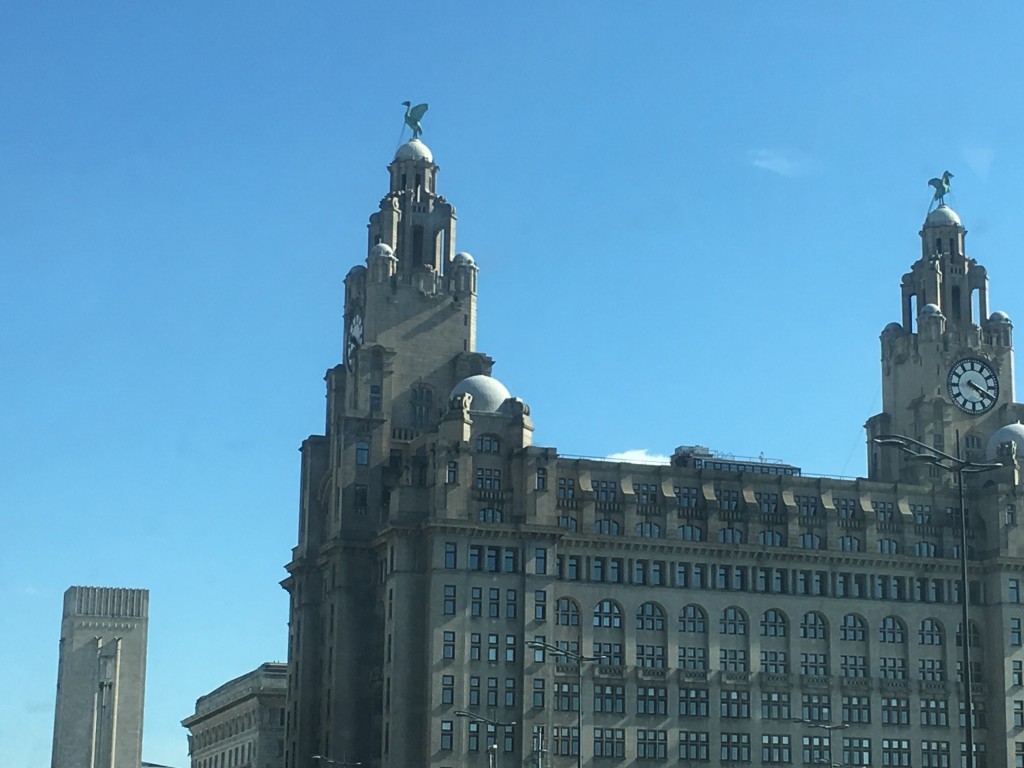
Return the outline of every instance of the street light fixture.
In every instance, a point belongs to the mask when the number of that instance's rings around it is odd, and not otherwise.
[[[455,710],[453,713],[455,716],[468,719],[473,722],[483,723],[494,728],[496,733],[496,728],[510,728],[516,725],[515,721],[506,723],[487,718],[476,713],[464,710]],[[488,761],[488,768],[496,768],[496,757],[498,749],[497,743],[487,745],[486,749]]]
[[[960,437],[958,429],[956,435],[957,456],[953,456],[912,438],[900,435],[881,435],[871,439],[875,444],[885,447],[894,447],[908,456],[911,461],[927,463],[955,475],[958,492],[960,520],[960,533],[959,556],[961,576],[960,600],[961,614],[961,641],[963,674],[962,679],[965,728],[965,768],[975,768],[973,721],[974,712],[973,701],[973,685],[970,661],[969,598],[967,543],[967,522],[964,489],[964,475],[979,473],[1001,469],[1003,465],[999,463],[974,462],[960,457]]]
[[[310,756],[312,760],[316,760],[331,765],[341,766],[344,768],[352,768],[363,765],[361,761],[354,761],[356,762],[341,760],[336,760],[320,755],[315,754]]]
[[[577,668],[579,702],[577,709],[577,729],[578,735],[577,768],[582,768],[583,762],[583,739],[582,714],[584,693],[583,688],[583,663],[602,661],[608,658],[606,655],[588,656],[562,648],[550,643],[533,640],[526,643],[527,647],[537,650],[541,650],[575,660]]]
[[[839,764],[831,762],[832,750],[831,736],[833,731],[843,729],[849,728],[850,724],[845,722],[834,724],[829,720],[826,722],[822,722],[805,718],[793,718],[792,722],[805,725],[810,728],[817,728],[826,731],[826,746],[828,759],[820,759],[811,761],[817,764],[831,764],[831,768],[836,768]]]

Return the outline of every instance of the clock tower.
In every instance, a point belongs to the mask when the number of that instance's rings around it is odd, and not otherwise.
[[[989,439],[998,428],[1018,421],[1024,413],[1024,406],[1015,403],[1012,324],[1005,312],[989,312],[987,270],[965,252],[966,231],[957,213],[940,199],[940,204],[928,213],[921,231],[921,254],[901,280],[902,321],[889,323],[881,333],[882,412],[867,420],[869,478],[882,481],[920,481],[928,467],[906,463],[897,451],[878,450],[871,438],[886,434],[902,434],[954,455],[960,450],[964,458],[982,459]]]

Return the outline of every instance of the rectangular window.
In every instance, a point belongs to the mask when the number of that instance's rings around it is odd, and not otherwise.
[[[553,726],[552,731],[552,741],[553,751],[555,755],[566,756],[575,756],[579,754],[579,733],[577,727]]]
[[[1024,685],[1024,662],[1016,660],[1012,662],[1012,667],[1011,680],[1013,686],[1020,686]]]
[[[783,734],[762,734],[762,756],[761,758],[763,763],[792,763],[790,736]]]
[[[451,751],[453,748],[453,721],[443,720],[440,724],[441,728],[440,737],[440,749],[446,751]]]
[[[831,698],[829,694],[812,694],[804,693],[801,698],[802,714],[803,720],[812,722],[827,723],[831,722]]]
[[[723,732],[720,736],[720,761],[723,763],[746,763],[750,762],[750,735],[747,733],[729,733]]]
[[[762,692],[761,697],[761,715],[762,719],[788,720],[792,719],[791,711],[790,692],[782,692],[772,691],[770,692]]]
[[[506,619],[516,619],[518,614],[518,609],[517,590],[513,589],[508,589],[506,592]]]
[[[679,739],[679,759],[683,761],[700,762],[705,762],[709,761],[709,732],[680,731],[678,735]]]
[[[594,728],[594,756],[600,758],[616,758],[621,759],[625,757],[625,730],[620,728]]]
[[[540,547],[535,548],[535,574],[547,574],[547,552],[546,548]]]
[[[870,717],[870,698],[866,696],[842,696],[842,722],[853,724],[866,724],[871,722]]]
[[[543,709],[545,705],[545,680],[541,678],[533,678],[533,685],[532,706],[536,709]]]
[[[442,675],[441,696],[441,703],[449,705],[453,703],[454,697],[454,675]]]
[[[637,729],[637,755],[638,759],[654,759],[665,760],[667,757],[667,732],[663,730],[643,729]]]
[[[547,468],[539,467],[536,471],[536,490],[547,490]]]
[[[921,762],[922,768],[950,768],[950,747],[948,741],[921,740]]]
[[[842,765],[854,767],[871,765],[871,743],[870,739],[864,738],[850,738],[844,737],[842,740]]]
[[[442,654],[442,658],[447,659],[455,659],[455,634],[452,630],[443,632]]]
[[[470,638],[470,659],[474,661],[479,661],[481,657],[482,638],[480,633],[471,633]]]
[[[558,482],[557,497],[560,499],[574,499],[575,495],[575,479],[571,478],[558,478]]]
[[[882,724],[892,726],[904,726],[909,725],[909,699],[898,697],[885,697],[881,701]]]
[[[443,615],[455,615],[456,593],[456,585],[444,585],[443,590],[444,597],[443,600]]]
[[[910,765],[910,757],[909,740],[903,739],[882,739],[882,765],[888,767],[905,768]]]
[[[707,688],[693,688],[681,687],[679,693],[679,714],[683,716],[692,717],[701,717],[705,718],[709,716],[709,692]]]
[[[554,696],[554,707],[556,711],[579,711],[579,684],[574,682],[560,682],[556,681],[553,686]]]
[[[810,653],[802,652],[800,658],[801,674],[812,676],[823,676],[828,674],[828,669],[827,654],[823,653]]]
[[[1010,645],[1018,647],[1022,646],[1022,620],[1019,618],[1011,618],[1010,623]]]
[[[761,650],[761,671],[765,673],[774,674],[786,674],[789,672],[788,663],[788,652],[780,650]]]
[[[726,649],[722,648],[719,652],[720,659],[719,664],[720,671],[733,672],[744,672],[749,671],[748,666],[746,650],[740,649]]]
[[[458,480],[458,462],[452,461],[447,463],[446,480],[447,484],[457,484]]]
[[[624,685],[617,685],[595,684],[594,689],[594,700],[593,709],[595,713],[602,713],[623,714],[625,707]]]
[[[446,542],[445,544],[444,565],[445,569],[457,569],[457,543],[453,542]]]
[[[948,703],[946,699],[925,698],[920,699],[920,724],[923,726],[939,726],[944,727],[948,726]],[[1024,718],[1021,724],[1024,727]],[[1024,715],[1024,708],[1022,709],[1022,715]],[[1024,702],[1020,703],[1024,707]]]
[[[745,690],[722,690],[720,693],[720,716],[723,718],[750,718],[750,708],[749,691]]]
[[[649,686],[638,686],[636,697],[636,711],[638,715],[658,715],[663,716],[667,714],[667,689],[663,687]]]

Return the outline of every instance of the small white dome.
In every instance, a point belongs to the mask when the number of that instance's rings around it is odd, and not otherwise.
[[[372,247],[369,254],[371,258],[375,257],[394,258],[393,249],[388,245],[384,243],[378,243]]]
[[[1010,317],[1006,312],[1000,311],[995,311],[989,316],[989,321],[995,323],[1011,323]]]
[[[919,317],[942,316],[942,312],[937,305],[930,303],[923,306],[919,313]]]
[[[395,161],[424,161],[432,163],[433,159],[430,149],[423,143],[417,139],[413,138],[399,148],[395,156]]]
[[[957,226],[961,226],[961,221],[957,213],[945,204],[942,204],[928,214],[925,223],[926,226],[947,226],[952,225]]]
[[[1000,427],[990,438],[987,444],[986,451],[986,458],[992,460],[996,458],[997,449],[1000,444],[1012,441],[1016,443],[1018,455],[1024,456],[1024,424],[1017,423]]]
[[[449,400],[456,395],[463,394],[472,394],[472,401],[470,407],[470,412],[497,412],[505,401],[511,397],[510,393],[502,383],[493,377],[481,374],[468,377],[459,382],[450,393]]]
[[[458,252],[453,258],[453,263],[456,265],[473,265],[475,262],[471,254],[467,252]]]

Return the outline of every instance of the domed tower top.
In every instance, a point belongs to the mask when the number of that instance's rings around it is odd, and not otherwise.
[[[368,251],[380,244],[388,245],[396,260],[395,271],[408,277],[426,270],[439,278],[445,274],[455,255],[455,208],[436,191],[437,168],[431,150],[418,138],[421,130],[419,122],[426,110],[425,103],[411,108],[407,102],[406,123],[413,131],[414,136],[398,148],[389,167],[389,193],[382,199],[379,211],[370,216]]]

